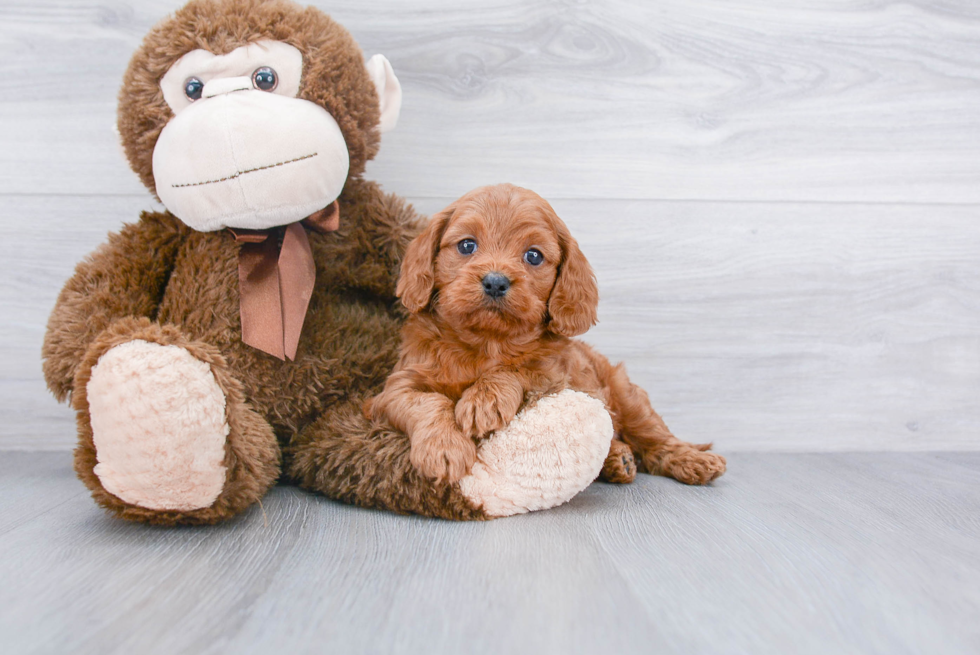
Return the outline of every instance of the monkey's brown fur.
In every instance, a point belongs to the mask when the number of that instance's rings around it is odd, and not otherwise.
[[[282,476],[304,487],[353,504],[458,519],[485,518],[460,493],[457,486],[432,484],[415,472],[408,458],[409,443],[403,435],[368,423],[359,410],[364,398],[379,391],[395,362],[404,313],[395,297],[395,285],[404,248],[420,229],[420,219],[405,202],[361,178],[365,165],[377,152],[379,102],[359,48],[345,30],[319,11],[276,0],[197,0],[150,32],[126,72],[119,103],[119,128],[130,163],[147,187],[153,190],[152,154],[158,135],[172,115],[160,92],[159,79],[180,56],[200,47],[221,55],[263,37],[294,44],[305,57],[300,96],[324,106],[339,124],[350,152],[350,174],[340,198],[341,229],[327,234],[309,232],[318,281],[307,314],[295,361],[282,361],[241,343],[238,290],[238,245],[227,232],[194,232],[169,213],[146,212],[81,263],[62,291],[49,321],[42,353],[47,384],[60,401],[70,397],[78,416],[77,472],[99,503],[121,517],[160,524],[212,523],[229,518],[256,501]],[[129,504],[106,491],[93,471],[96,461],[85,388],[95,363],[110,347],[134,339],[181,346],[209,366],[226,398],[226,417],[230,428],[224,461],[227,471],[225,487],[212,507],[191,511],[156,511]]]

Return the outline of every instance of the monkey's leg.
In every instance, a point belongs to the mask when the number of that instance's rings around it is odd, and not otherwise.
[[[426,478],[414,468],[410,460],[410,443],[408,437],[379,421],[373,421],[364,417],[360,399],[331,406],[314,422],[302,430],[285,452],[285,470],[287,477],[303,488],[321,493],[333,499],[364,507],[383,509],[404,514],[415,514],[457,520],[477,520],[489,517],[461,493],[458,484],[437,483]]]
[[[99,504],[123,518],[162,525],[215,523],[235,515],[258,500],[276,481],[279,471],[279,448],[270,425],[246,405],[240,383],[233,377],[218,350],[205,343],[189,340],[175,326],[162,326],[145,319],[128,318],[114,322],[89,347],[75,377],[72,401],[77,413],[79,444],[75,452],[75,468]]]
[[[557,506],[573,498],[596,478],[609,450],[613,426],[602,402],[579,392],[565,391],[541,399],[532,407],[522,410],[510,424],[479,443],[476,463],[469,474],[455,484],[436,483],[421,476],[411,464],[409,438],[377,421],[373,422],[363,417],[360,401],[335,406],[304,430],[287,451],[286,471],[300,486],[355,505],[457,520],[474,520],[506,516]]]

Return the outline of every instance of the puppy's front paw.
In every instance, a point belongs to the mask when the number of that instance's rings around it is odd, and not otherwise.
[[[463,433],[471,437],[482,437],[507,425],[515,416],[520,406],[522,395],[509,389],[498,389],[491,385],[478,381],[463,393],[455,408],[456,421]]]
[[[696,447],[667,455],[661,460],[660,467],[662,474],[676,479],[686,484],[697,485],[705,484],[719,477],[725,472],[727,463],[724,457],[712,452],[704,452]]]
[[[476,461],[476,446],[472,439],[464,435],[452,424],[441,429],[430,428],[422,433],[417,431],[412,438],[410,460],[417,470],[426,477],[442,482],[454,483],[466,475]]]

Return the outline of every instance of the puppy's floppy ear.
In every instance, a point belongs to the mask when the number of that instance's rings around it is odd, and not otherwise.
[[[396,289],[396,295],[400,298],[403,305],[412,313],[418,313],[428,306],[433,292],[435,279],[434,264],[442,236],[456,208],[454,204],[431,217],[427,227],[409,244],[402,262],[400,274]]]
[[[582,334],[597,322],[598,290],[596,281],[592,268],[564,223],[555,214],[554,219],[555,227],[562,253],[562,259],[548,305],[550,320],[548,327],[551,331],[560,335],[570,337]]]

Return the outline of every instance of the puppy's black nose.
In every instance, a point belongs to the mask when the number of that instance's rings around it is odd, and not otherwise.
[[[485,293],[493,298],[499,298],[504,296],[509,288],[510,284],[510,280],[502,274],[495,272],[490,272],[482,278],[482,282]]]

